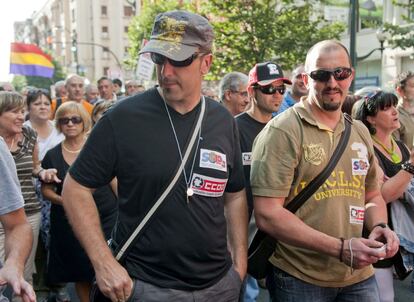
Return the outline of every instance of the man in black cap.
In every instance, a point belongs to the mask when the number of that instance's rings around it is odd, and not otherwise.
[[[255,139],[258,134],[271,119],[273,112],[277,112],[282,101],[286,89],[285,84],[291,84],[290,80],[284,77],[283,72],[280,66],[272,62],[266,62],[257,64],[250,70],[249,74],[247,90],[249,99],[251,106],[246,112],[240,114],[235,117],[238,127],[240,135],[240,141],[246,186],[249,215],[251,217],[253,209],[253,198],[250,186],[250,170],[252,146]],[[255,301],[259,292],[257,281],[252,277],[248,275],[244,300],[245,302],[250,301]],[[253,216],[249,224],[249,239],[257,229]]]
[[[247,212],[243,173],[237,128],[234,120],[225,108],[213,100],[201,96],[201,86],[203,77],[209,70],[212,60],[213,29],[206,19],[198,15],[184,11],[171,11],[157,15],[149,43],[140,52],[149,53],[156,66],[159,86],[127,99],[110,109],[93,129],[81,153],[71,168],[64,184],[63,203],[68,216],[94,267],[98,285],[102,292],[113,301],[125,301],[131,295],[145,301],[237,301],[242,281],[246,273],[247,243]],[[101,235],[98,216],[92,197],[92,190],[109,182],[115,175],[118,179],[119,215],[113,238],[114,242],[122,245],[168,185],[184,159],[188,143],[194,134],[196,139],[183,170],[174,186],[136,241],[129,248],[122,267],[115,260]],[[196,131],[192,130],[200,119],[202,127]]]

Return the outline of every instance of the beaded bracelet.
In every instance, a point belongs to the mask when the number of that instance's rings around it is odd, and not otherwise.
[[[410,173],[410,174],[414,175],[414,165],[408,161],[407,161],[402,164],[401,165],[401,169],[405,171]]]

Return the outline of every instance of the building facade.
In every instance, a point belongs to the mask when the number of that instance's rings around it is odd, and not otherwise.
[[[41,9],[35,12],[29,20],[15,23],[15,40],[38,44],[42,49],[49,49],[53,58],[59,62],[67,73],[75,73],[82,74],[90,80],[94,81],[105,75],[111,78],[125,78],[130,77],[131,72],[126,71],[122,63],[128,53],[128,26],[136,11],[136,4],[123,0],[47,0]]]

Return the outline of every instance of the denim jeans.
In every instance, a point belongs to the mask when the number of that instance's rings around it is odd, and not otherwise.
[[[244,293],[244,297],[243,301],[246,302],[255,302],[257,299],[259,295],[259,287],[256,279],[249,275],[247,275],[246,280],[245,288]]]
[[[377,284],[374,276],[373,276],[366,280],[352,285],[340,288],[322,287],[311,284],[300,280],[273,266],[273,269],[266,279],[267,286],[272,302],[335,302],[379,302],[379,297]]]

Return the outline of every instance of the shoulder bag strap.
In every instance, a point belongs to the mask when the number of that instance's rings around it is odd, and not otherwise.
[[[120,262],[126,255],[126,251],[131,244],[137,239],[141,231],[165,199],[175,185],[181,174],[192,150],[202,123],[205,111],[205,99],[202,95],[201,105],[201,109],[197,123],[193,131],[192,136],[186,150],[180,165],[177,170],[173,178],[170,183],[165,190],[147,213],[142,220],[122,246],[117,250],[115,254],[115,258]]]
[[[345,113],[344,115],[345,121],[345,128],[344,132],[341,136],[340,140],[328,164],[320,174],[310,182],[308,186],[299,193],[285,208],[294,213],[308,200],[325,181],[329,176],[337,164],[343,153],[349,140],[351,129],[352,119],[349,115]]]

